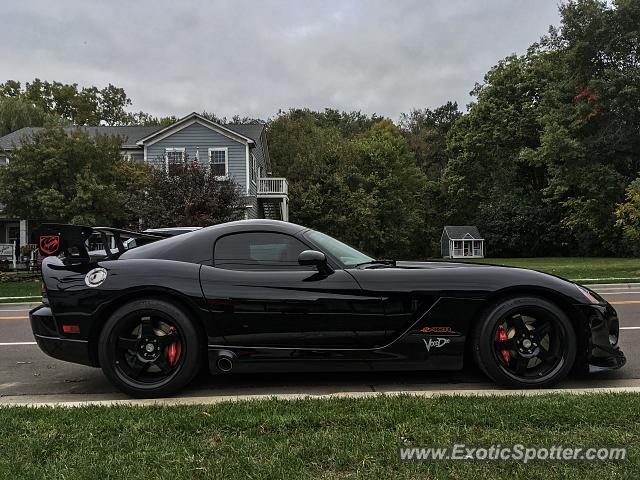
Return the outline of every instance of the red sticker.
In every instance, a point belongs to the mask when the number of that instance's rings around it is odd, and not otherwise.
[[[59,246],[59,235],[44,235],[39,237],[39,248],[42,253],[48,255],[53,255],[57,253]]]

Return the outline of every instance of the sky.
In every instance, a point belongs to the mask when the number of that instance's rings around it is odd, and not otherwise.
[[[471,101],[470,90],[497,61],[513,53],[521,54],[559,21],[558,0],[210,0],[206,1],[64,0],[24,0],[3,4],[0,49],[0,81],[12,79],[24,82],[35,78],[103,87],[110,83],[124,88],[133,103],[131,111],[141,110],[158,116],[175,115],[180,117],[194,111],[210,111],[221,117],[237,115],[265,119],[289,108],[359,110],[368,114],[376,113],[395,119],[414,108],[433,108],[453,99],[463,108]]]

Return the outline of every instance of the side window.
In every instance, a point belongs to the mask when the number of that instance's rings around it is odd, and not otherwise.
[[[216,267],[233,270],[310,270],[310,267],[303,267],[298,264],[298,257],[301,252],[309,248],[297,239],[285,234],[261,232],[249,232],[228,235],[219,239],[215,244],[214,263]]]

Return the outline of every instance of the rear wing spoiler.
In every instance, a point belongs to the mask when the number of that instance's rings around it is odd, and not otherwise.
[[[132,231],[109,227],[93,227],[78,225],[48,223],[41,225],[31,233],[31,243],[36,244],[41,256],[57,256],[62,255],[66,258],[75,259],[82,261],[90,261],[92,257],[88,248],[90,236],[97,234],[101,237],[104,250],[104,257],[123,252],[127,249],[123,241],[130,239],[135,239],[138,246],[166,238],[166,235],[156,233],[152,234]],[[115,250],[110,246],[115,243]]]

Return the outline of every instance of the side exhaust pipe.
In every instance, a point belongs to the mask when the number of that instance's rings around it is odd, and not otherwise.
[[[216,362],[216,366],[218,370],[224,373],[230,372],[233,368],[234,363],[235,359],[235,355],[231,352],[225,351],[221,351],[218,355]]]
[[[227,372],[231,371],[233,367],[233,363],[231,359],[227,357],[222,357],[217,360],[217,364],[216,364],[219,370],[226,373]]]

